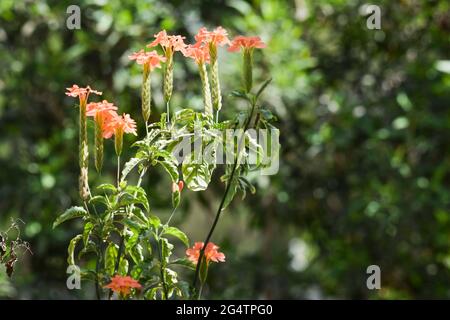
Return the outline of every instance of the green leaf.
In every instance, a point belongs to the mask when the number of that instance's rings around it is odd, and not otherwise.
[[[175,227],[165,227],[164,230],[163,234],[166,235],[171,235],[177,238],[183,242],[186,246],[187,247],[189,247],[189,240],[186,234],[179,229]]]
[[[96,195],[98,196],[95,196],[90,199],[89,198],[89,203],[97,204],[95,203],[97,203],[105,205],[107,207],[109,207],[109,204],[106,198],[106,197],[100,195]]]
[[[169,243],[167,239],[163,238],[160,239],[161,253],[161,263],[165,266],[169,263],[170,257],[172,253],[173,247],[173,245]]]
[[[116,245],[114,243],[110,243],[107,248],[105,252],[105,269],[107,273],[111,276],[113,276],[115,271],[115,266],[118,254],[118,250]]]
[[[238,98],[244,99],[248,101],[250,101],[249,97],[248,96],[244,91],[240,90],[234,90],[229,94],[232,96]]]
[[[144,260],[143,249],[141,245],[139,244],[137,244],[129,249],[128,251],[135,264],[139,264],[140,263]]]
[[[272,78],[267,79],[263,84],[262,84],[260,88],[257,92],[255,96],[255,99],[258,99],[259,97],[269,84],[272,80]]]
[[[170,286],[174,285],[174,284],[178,283],[177,274],[175,271],[168,268],[165,268],[164,270],[165,278],[165,282]],[[170,291],[168,295],[169,297],[171,296],[171,292]]]
[[[115,193],[117,192],[117,188],[114,185],[110,184],[102,184],[98,186],[97,189],[101,191],[110,191],[111,193]]]
[[[177,208],[179,206],[180,200],[180,193],[178,190],[174,192],[172,192],[172,204],[173,208]]]
[[[128,272],[129,264],[128,260],[124,258],[123,257],[120,261],[118,271],[119,274],[123,276],[126,276]]]
[[[119,207],[126,206],[133,204],[142,204],[146,211],[149,211],[149,205],[147,197],[145,191],[142,187],[131,186],[127,186],[125,190],[120,194],[118,204]]]
[[[53,228],[66,221],[74,218],[83,217],[87,215],[87,211],[82,207],[74,206],[67,210],[57,218],[53,224]]]
[[[145,158],[132,158],[127,162],[126,162],[122,170],[121,177],[122,182],[133,169],[135,167],[139,164],[146,160]]]
[[[141,223],[145,224],[147,226],[149,222],[149,220],[148,218],[143,211],[139,208],[134,208],[133,212],[133,216]]]
[[[138,231],[141,229],[146,227],[146,225],[142,225],[137,222],[132,220],[132,219],[127,218],[123,220],[123,224],[128,227],[134,229]]]
[[[226,209],[230,203],[231,203],[235,196],[236,195],[239,183],[238,182],[238,178],[239,172],[238,174],[239,169],[237,169],[231,182],[229,179],[227,183],[231,183],[231,185],[225,199],[224,204],[222,210]]]
[[[195,155],[193,151],[189,156],[187,156],[183,162],[182,167],[183,178],[187,188],[193,191],[201,191],[206,189],[210,183],[212,174],[215,168],[215,164],[209,164],[205,162],[199,162],[194,159]]]
[[[166,171],[170,176],[173,183],[174,182],[178,182],[179,178],[177,164],[175,159],[166,158],[165,160],[160,161],[156,162],[159,163]]]
[[[162,288],[160,287],[155,287],[147,291],[146,295],[145,293],[145,298],[148,299],[152,300],[156,300],[158,296],[158,292],[162,297]]]
[[[68,248],[68,256],[67,261],[68,265],[75,265],[74,254],[74,252],[77,242],[82,239],[82,235],[80,234],[76,236],[70,241]]]
[[[94,253],[97,255],[99,254],[97,246],[93,241],[89,240],[87,244],[79,253],[78,255],[78,259],[80,259],[85,255],[89,253]]]
[[[174,117],[173,115],[172,121],[176,123],[181,125],[185,125],[193,121],[195,116],[195,112],[191,109],[182,109],[182,110],[175,112]]]
[[[188,268],[192,270],[195,270],[196,268],[195,264],[190,261],[189,259],[185,258],[179,258],[181,259],[177,259],[170,262],[171,265],[177,265],[182,266]]]
[[[149,224],[153,227],[155,231],[158,230],[161,224],[161,223],[160,219],[157,216],[151,215],[149,217]]]
[[[87,222],[84,227],[83,234],[83,241],[85,248],[88,244],[88,242],[90,234],[92,231],[94,227],[93,223],[89,222]]]

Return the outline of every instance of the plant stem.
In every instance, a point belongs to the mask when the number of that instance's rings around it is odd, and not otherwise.
[[[226,188],[218,209],[214,220],[210,230],[204,242],[204,244],[200,252],[199,257],[197,263],[195,274],[192,286],[195,288],[197,284],[200,269],[200,265],[203,261],[204,252],[210,240],[219,220],[226,199],[231,186],[232,182],[234,178],[234,175],[238,166],[238,162],[240,153],[240,146],[251,121],[253,117],[254,109],[255,109],[256,101],[253,100],[250,114],[246,122],[244,127],[243,134],[240,138],[238,146],[238,151],[234,162],[233,167],[228,180]],[[202,292],[200,290],[199,294]]]
[[[100,295],[100,291],[98,275],[99,271],[100,259],[100,255],[98,255],[96,261],[96,267],[95,265],[96,271],[95,286],[96,292],[96,296],[97,300],[101,300]],[[87,212],[89,213],[89,209],[88,205],[86,201],[83,201],[83,203]],[[93,207],[96,212],[95,206],[93,206]],[[92,197],[91,194],[90,197]]]
[[[117,156],[117,188],[119,188],[120,180],[120,156]]]
[[[170,114],[169,105],[169,101],[166,102],[166,106],[167,112],[166,110],[167,115],[166,113],[167,118],[167,122],[169,125],[170,121]]]
[[[164,270],[162,252],[162,242],[159,238],[157,239],[158,243],[157,247],[160,260],[160,275],[163,288],[164,297],[163,297],[166,301],[168,298],[168,293],[167,286],[165,282]]]
[[[204,285],[202,282],[199,289],[198,298],[197,300],[200,300],[201,298],[202,293]]]
[[[172,219],[177,208],[175,207],[172,211],[171,215],[170,216],[165,225],[166,225],[168,226],[171,220]]]

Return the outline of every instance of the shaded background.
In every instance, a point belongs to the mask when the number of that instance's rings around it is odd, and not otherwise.
[[[253,178],[258,190],[256,195],[235,201],[225,214],[213,239],[227,255],[227,262],[212,267],[205,298],[382,298],[450,298],[450,218],[449,213],[450,191],[450,65],[450,27],[450,5],[449,1],[372,1],[382,7],[382,30],[367,30],[364,1],[318,0],[277,1],[273,0],[160,1],[102,0],[69,1],[53,0],[0,0],[0,230],[6,229],[12,217],[24,220],[23,237],[30,242],[34,254],[22,255],[11,281],[0,268],[0,298],[93,298],[93,289],[83,282],[83,290],[74,292],[66,289],[66,249],[70,238],[80,231],[80,223],[72,222],[52,230],[51,225],[55,218],[69,206],[77,204],[77,111],[72,100],[64,95],[65,87],[88,84],[104,92],[104,97],[140,120],[140,69],[128,61],[127,56],[151,41],[153,34],[162,29],[185,35],[190,42],[199,27],[223,25],[232,35],[260,35],[269,46],[255,55],[258,82],[273,76],[273,81],[264,96],[264,102],[278,117],[282,144],[280,170],[276,176]],[[224,189],[217,172],[210,187],[205,193],[183,192],[182,204],[173,223],[187,231],[191,241],[203,240]],[[175,63],[175,94],[172,105],[174,111],[186,106],[201,109],[201,95],[196,65],[178,55]],[[232,116],[238,107],[227,94],[239,84],[241,56],[220,52],[224,101],[223,118]],[[150,195],[153,211],[161,217],[168,216],[169,182],[161,172],[150,172],[144,185]],[[66,7],[77,3],[82,9],[82,30],[68,30],[65,25]],[[373,264],[379,265],[382,272],[382,290],[366,289],[366,267]],[[93,169],[91,184],[114,180],[113,145],[108,143],[104,178],[95,177]],[[157,72],[154,81],[154,120],[164,110]]]

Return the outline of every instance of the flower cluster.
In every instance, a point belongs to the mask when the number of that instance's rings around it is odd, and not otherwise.
[[[213,108],[216,112],[216,121],[222,106],[222,101],[219,77],[218,56],[218,47],[229,46],[228,51],[235,52],[244,49],[244,60],[247,66],[244,66],[244,86],[247,92],[251,90],[252,80],[249,74],[251,71],[251,56],[254,48],[263,48],[266,46],[259,37],[251,37],[237,36],[231,41],[228,37],[228,33],[224,28],[220,26],[211,31],[204,27],[200,28],[194,38],[196,43],[186,45],[184,36],[167,34],[166,30],[163,30],[154,35],[155,40],[148,44],[146,48],[153,48],[160,45],[164,53],[164,56],[159,55],[155,50],[147,52],[143,49],[130,55],[129,60],[135,60],[139,64],[144,66],[142,89],[142,113],[146,124],[149,119],[151,112],[151,86],[150,73],[153,69],[161,67],[161,63],[165,63],[163,87],[164,98],[167,106],[167,121],[170,122],[169,109],[169,103],[172,95],[173,87],[173,69],[174,67],[173,56],[176,51],[180,52],[186,57],[191,58],[197,63],[202,84],[203,102],[206,115],[213,115]],[[209,79],[206,64],[210,64],[211,81]]]
[[[103,287],[111,289],[114,292],[118,293],[124,296],[126,296],[130,294],[132,288],[139,289],[143,287],[139,284],[140,283],[129,276],[125,276],[115,275],[111,280],[111,282],[107,285]]]
[[[137,135],[135,122],[128,114],[118,115],[117,113],[118,107],[106,100],[98,102],[93,102],[87,103],[90,92],[101,96],[102,93],[92,89],[88,86],[84,88],[74,85],[67,89],[66,95],[73,97],[78,97],[80,101],[80,166],[81,170],[80,179],[80,194],[83,200],[87,200],[90,194],[88,183],[88,149],[86,116],[93,117],[95,122],[95,165],[97,170],[101,171],[103,160],[103,138],[110,139],[114,134],[115,138],[116,154],[120,156],[122,149],[123,133],[130,133]]]

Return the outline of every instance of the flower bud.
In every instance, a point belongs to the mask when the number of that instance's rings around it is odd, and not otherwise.
[[[144,66],[144,67],[141,96],[142,102],[142,113],[145,123],[147,123],[150,117],[151,111],[151,80],[150,73],[151,75],[150,69],[148,66]]]

